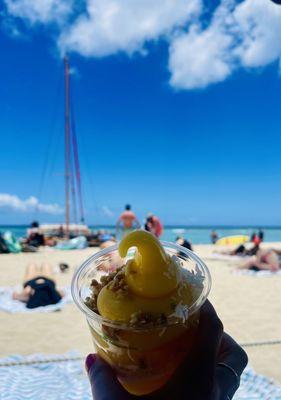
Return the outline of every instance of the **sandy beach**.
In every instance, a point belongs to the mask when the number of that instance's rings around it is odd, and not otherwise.
[[[239,260],[216,260],[212,259],[213,245],[198,245],[194,248],[196,253],[205,260],[211,272],[213,283],[210,298],[225,326],[225,330],[229,333],[240,343],[249,343],[281,339],[281,307],[280,303],[281,283],[281,276],[259,277],[236,275],[233,271]],[[28,314],[10,314],[0,311],[0,340],[2,344],[0,351],[1,357],[13,354],[21,354],[26,355],[35,353],[60,354],[70,350],[79,350],[83,356],[94,350],[84,317],[73,304],[65,306],[62,311],[44,314],[40,313]],[[59,286],[69,285],[75,268],[96,250],[89,248],[81,251],[61,251],[45,249],[35,253],[29,253],[0,255],[0,286],[13,286],[18,284],[22,281],[26,265],[30,262],[40,263],[46,261],[55,266],[64,261],[70,265],[70,271],[64,274],[57,272],[56,277]],[[245,348],[249,357],[249,362],[257,372],[273,378],[281,383],[281,371],[280,367],[281,345],[268,345]],[[274,243],[275,248],[281,248],[281,244]],[[268,248],[274,244],[265,244]]]

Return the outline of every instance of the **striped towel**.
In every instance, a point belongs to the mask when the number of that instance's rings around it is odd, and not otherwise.
[[[64,305],[72,302],[72,299],[70,287],[60,288],[64,291],[65,295],[57,304],[50,305],[42,307],[38,307],[34,309],[30,309],[26,308],[25,303],[12,299],[12,295],[14,291],[19,291],[23,290],[21,286],[16,287],[0,287],[0,310],[10,313],[34,313],[43,312],[43,313],[56,311],[61,310]]]
[[[0,399],[12,400],[92,400],[89,383],[84,370],[83,362],[80,360],[70,360],[81,356],[75,350],[62,355],[50,355],[36,354],[28,356],[15,355],[0,359]],[[234,397],[234,400],[281,400],[281,386],[277,384],[272,380],[261,375],[256,374],[252,368],[248,367],[244,372],[241,378],[241,385]],[[6,362],[17,362],[44,361],[48,359],[53,362],[27,365],[9,366],[1,366]],[[64,358],[66,361],[58,361]]]
[[[25,365],[4,367],[0,367],[0,399],[7,400],[92,400],[88,380],[81,361],[65,361],[63,362],[54,362],[39,364]],[[0,360],[0,363],[15,361],[20,362],[35,360],[38,361],[46,359],[46,355],[38,354],[27,356],[23,356],[17,355],[8,357]],[[63,355],[65,358],[80,355],[76,352],[70,352]],[[56,355],[48,355],[49,358],[55,359],[63,357]]]
[[[261,375],[255,373],[255,372],[251,367],[247,367],[241,377],[240,387],[234,396],[233,400],[281,400],[281,386],[277,384],[274,380]]]

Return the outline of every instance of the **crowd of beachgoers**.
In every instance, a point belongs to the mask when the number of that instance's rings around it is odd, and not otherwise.
[[[48,228],[39,225],[39,222],[35,221],[31,223],[30,227],[27,231],[26,237],[18,239],[10,231],[0,233],[0,253],[34,252],[43,246],[47,246],[62,250],[80,249],[88,247],[97,247],[101,244],[107,241],[114,241],[124,236],[132,230],[142,228],[152,233],[157,237],[160,238],[163,232],[163,226],[159,218],[152,214],[148,214],[145,222],[142,226],[135,214],[131,209],[131,205],[126,205],[124,212],[122,212],[116,223],[116,232],[112,233],[105,230],[92,231],[85,225],[72,224],[67,226],[64,224],[47,226]]]
[[[124,210],[120,215],[117,221],[115,234],[104,231],[91,232],[86,230],[83,235],[78,233],[74,230],[66,232],[64,225],[58,225],[57,228],[47,234],[43,231],[37,221],[32,222],[25,238],[18,240],[10,233],[5,233],[0,236],[0,252],[5,253],[32,252],[36,252],[46,246],[61,250],[83,249],[87,247],[94,247],[105,248],[114,245],[117,241],[117,237],[123,237],[133,230],[141,228],[150,232],[160,239],[163,232],[163,225],[159,218],[151,213],[147,215],[146,221],[142,226],[136,215],[132,210],[130,205],[126,205]],[[64,294],[56,289],[53,269],[49,264],[45,263],[38,265],[31,263],[26,268],[22,291],[13,293],[13,300],[19,300],[25,303],[27,308],[33,308],[56,303],[60,301]],[[247,243],[242,243],[237,246],[232,246],[230,250],[226,248],[220,251],[215,250],[214,255],[227,257],[241,257],[241,263],[236,267],[240,269],[254,271],[261,271],[279,272],[281,264],[280,261],[281,252],[279,249],[263,248],[261,245],[264,239],[264,232],[260,229],[258,233],[254,232]],[[179,236],[174,238],[177,244],[193,251],[192,243],[185,236]],[[219,238],[217,232],[214,230],[210,232],[210,242],[215,245]],[[61,262],[59,268],[61,272],[65,272],[69,267],[67,263]]]
[[[42,246],[46,246],[62,250],[81,249],[87,247],[97,247],[102,243],[109,240],[119,240],[133,229],[143,229],[148,231],[162,240],[171,241],[181,239],[181,242],[186,244],[191,242],[189,235],[184,229],[171,229],[170,227],[164,232],[163,224],[158,216],[152,213],[148,213],[144,221],[140,224],[140,220],[132,210],[130,205],[126,205],[124,210],[120,215],[117,221],[115,229],[90,229],[86,224],[49,224],[39,225],[39,221],[33,221],[30,226],[26,231],[26,235],[20,235],[13,233],[14,228],[2,227],[2,232],[0,229],[0,253],[35,252]],[[249,241],[258,244],[262,242],[264,238],[264,233],[260,228],[258,233],[253,232]],[[220,238],[218,233],[214,230],[210,230],[209,235],[209,242],[213,244],[218,244]],[[244,233],[239,234],[244,242],[248,236]],[[207,243],[205,238],[202,243]],[[189,243],[188,247],[192,246]]]
[[[39,222],[33,221],[27,231],[26,237],[18,239],[9,231],[0,233],[0,253],[36,252],[43,247],[49,247],[60,250],[67,250],[82,249],[88,247],[97,247],[105,245],[112,245],[130,232],[135,229],[143,229],[150,232],[160,240],[164,230],[163,224],[157,216],[151,213],[147,214],[146,219],[142,225],[128,203],[117,220],[115,233],[104,230],[92,231],[85,225],[53,225],[47,230],[40,226]],[[280,263],[279,259],[281,254],[279,249],[261,248],[261,245],[264,240],[264,233],[261,228],[257,232],[253,231],[250,237],[243,236],[235,238],[237,242],[237,246],[222,250],[214,250],[217,255],[226,255],[244,258],[245,262],[240,264],[239,268],[244,269],[249,269],[253,271],[268,270],[272,272],[277,272],[280,268]],[[192,251],[192,243],[185,235],[181,235],[174,238],[176,243]],[[220,239],[218,234],[214,229],[210,233],[210,243],[214,244],[218,244]]]

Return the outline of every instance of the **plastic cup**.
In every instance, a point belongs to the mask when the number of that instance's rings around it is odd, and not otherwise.
[[[113,271],[124,264],[126,260],[119,258],[117,244],[98,252],[86,260],[75,272],[72,282],[72,293],[75,303],[85,315],[89,326],[97,353],[115,369],[119,381],[128,392],[135,395],[143,395],[151,393],[164,386],[182,362],[187,357],[193,345],[199,318],[200,308],[206,300],[211,288],[211,278],[208,268],[200,258],[193,252],[181,246],[167,242],[161,242],[166,252],[170,255],[176,255],[180,261],[182,266],[190,276],[190,282],[194,284],[195,299],[189,307],[184,307],[182,320],[168,319],[166,323],[151,327],[133,327],[105,319],[85,305],[86,298],[91,294],[91,283],[93,279],[100,281],[101,276]]]

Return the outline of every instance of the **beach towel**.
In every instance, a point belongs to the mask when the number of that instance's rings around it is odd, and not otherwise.
[[[84,368],[84,362],[79,353],[75,351],[71,351],[62,355],[50,355],[36,354],[27,356],[15,355],[0,359],[0,399],[11,400],[19,399],[24,400],[44,400],[48,399],[53,400],[92,400],[89,384]],[[240,387],[233,398],[235,400],[281,400],[281,386],[271,379],[255,373],[251,367],[247,367],[242,375]],[[2,365],[9,362],[16,363],[22,363],[22,365],[4,366]],[[40,362],[27,365],[23,364],[32,361]],[[53,360],[50,362],[43,362],[47,360]]]
[[[65,250],[83,249],[89,246],[86,238],[85,236],[78,236],[78,237],[65,241],[58,243],[55,247],[56,249]]]
[[[28,309],[23,302],[16,300],[12,300],[12,293],[15,291],[19,292],[23,289],[20,285],[15,287],[0,287],[0,311],[4,311],[10,313],[36,313],[40,312],[43,313],[56,311],[60,310],[67,304],[73,302],[71,294],[70,287],[60,288],[64,291],[65,295],[58,303],[42,307],[38,307],[33,309]]]
[[[281,385],[278,385],[274,380],[261,375],[255,373],[255,372],[251,367],[247,367],[241,377],[241,381],[240,386],[233,398],[233,400],[281,400]]]
[[[73,360],[35,364],[10,366],[1,366],[1,364],[8,362],[13,362],[44,361],[46,358],[51,359],[72,358],[80,354],[76,352],[69,352],[62,355],[48,355],[36,354],[28,356],[15,355],[0,359],[0,399],[11,400],[92,400],[88,379],[87,379],[82,360]]]
[[[281,276],[281,270],[280,270],[276,272],[266,271],[267,270],[256,271],[244,269],[237,269],[232,271],[234,273],[232,274],[241,275],[245,275],[257,277],[268,277]]]

